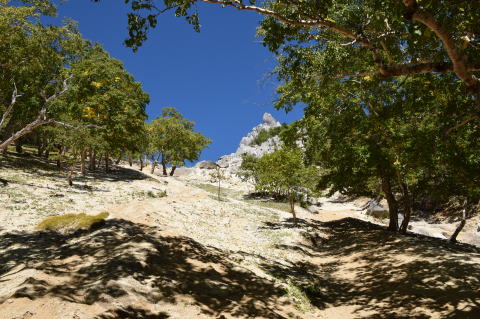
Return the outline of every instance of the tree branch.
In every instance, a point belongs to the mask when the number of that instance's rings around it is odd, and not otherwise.
[[[427,62],[429,63],[407,64],[399,64],[395,65],[387,66],[382,69],[379,69],[354,73],[337,75],[335,78],[356,77],[360,77],[370,75],[380,74],[387,77],[407,75],[421,74],[428,73],[444,73],[455,72],[453,64],[448,62]],[[475,72],[480,71],[480,65],[472,65],[466,69],[470,72]]]
[[[199,0],[203,2],[223,5],[233,7],[239,10],[250,11],[256,12],[264,15],[273,17],[278,20],[287,24],[295,26],[303,26],[307,27],[318,26],[324,27],[328,29],[333,30],[351,39],[356,39],[359,44],[369,47],[371,44],[354,33],[345,29],[340,27],[334,23],[329,21],[320,19],[304,20],[296,20],[290,19],[279,14],[273,11],[263,8],[255,6],[249,5],[244,5],[241,1],[237,0],[223,1],[225,0]]]
[[[430,12],[420,9],[416,0],[403,0],[406,10],[405,17],[410,20],[416,21],[421,23],[433,31],[442,42],[448,55],[452,62],[453,66],[453,71],[465,84],[472,92],[480,93],[480,82],[469,70],[466,58],[463,56],[452,38],[439,22]]]
[[[60,97],[68,91],[69,87],[68,82],[72,77],[70,76],[63,81],[63,87],[60,91],[55,93],[49,97],[44,99],[45,101],[37,116],[35,120],[16,132],[9,138],[0,144],[0,151],[5,150],[9,145],[17,140],[21,137],[29,133],[38,127],[47,124],[57,122],[54,120],[46,120],[46,114],[48,106],[51,102]],[[17,95],[15,91],[13,95]]]
[[[17,98],[23,96],[20,94],[18,94],[18,91],[15,82],[13,83],[14,87],[14,90],[12,94],[11,102],[10,104],[4,113],[3,112],[2,118],[0,122],[0,132],[4,125],[6,121],[6,120],[11,113],[16,103]]]

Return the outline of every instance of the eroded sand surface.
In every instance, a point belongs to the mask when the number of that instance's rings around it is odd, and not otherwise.
[[[216,199],[215,186],[209,182],[208,172],[179,171],[180,177],[161,177],[124,168],[105,176],[92,176],[79,181],[75,188],[66,188],[61,174],[12,170],[6,172],[19,180],[10,184],[0,211],[2,230],[0,234],[0,318],[284,318],[476,318],[480,316],[480,253],[476,248],[464,245],[452,246],[438,239],[414,236],[400,236],[385,231],[382,227],[359,219],[362,215],[354,204],[325,199],[319,214],[314,215],[298,207],[299,224],[294,226],[288,213],[271,204],[243,198],[250,187],[235,180],[225,181],[221,201]],[[111,214],[105,225],[98,229],[71,234],[37,233],[32,227],[47,215],[74,212],[96,213],[107,210]],[[156,198],[165,189],[167,197]]]

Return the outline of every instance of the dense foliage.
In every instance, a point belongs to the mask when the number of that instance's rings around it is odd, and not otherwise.
[[[8,145],[15,144],[18,152],[22,152],[22,144],[29,144],[37,147],[38,155],[55,160],[59,166],[63,163],[68,164],[68,182],[72,186],[75,167],[79,162],[82,174],[86,174],[87,168],[94,171],[102,161],[107,172],[114,158],[119,159],[136,157],[142,160],[142,169],[145,155],[161,154],[164,167],[168,164],[173,166],[171,175],[177,165],[183,165],[186,160],[193,161],[199,157],[200,153],[211,141],[193,130],[194,123],[185,119],[174,108],[164,108],[161,117],[146,125],[146,106],[149,102],[149,97],[132,75],[125,70],[121,61],[113,58],[98,44],[94,44],[82,38],[73,21],[59,27],[41,24],[42,13],[53,13],[55,8],[41,1],[27,1],[27,6],[14,6],[5,2],[0,5],[0,88],[0,148],[6,156]]]
[[[211,140],[207,138],[198,132],[194,132],[194,122],[186,119],[174,108],[170,107],[165,107],[162,111],[162,115],[147,125],[149,144],[147,153],[151,155],[152,163],[152,174],[158,161],[162,164],[163,174],[167,176],[167,166],[169,163],[172,167],[170,175],[173,175],[176,167],[184,164],[187,160],[192,162],[198,159],[202,150],[210,144]]]
[[[296,148],[284,147],[271,153],[266,154],[259,158],[246,154],[243,155],[243,161],[241,165],[239,175],[242,179],[253,181],[257,192],[264,192],[279,197],[284,197],[289,201],[290,209],[296,224],[296,215],[294,207],[296,201],[309,194],[315,188],[315,184],[319,176],[319,170],[314,166],[305,166],[303,150]]]
[[[281,126],[273,127],[274,128],[265,129],[261,130],[252,142],[252,145],[260,145],[267,141],[268,140],[276,136],[280,136],[281,133],[286,129],[288,125],[284,122]]]

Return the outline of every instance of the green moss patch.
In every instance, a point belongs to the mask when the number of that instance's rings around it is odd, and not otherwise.
[[[95,226],[101,225],[110,214],[107,212],[103,212],[96,215],[88,215],[83,213],[77,214],[67,214],[56,216],[52,216],[45,219],[36,226],[36,230],[46,230],[57,231],[73,229],[90,229]]]

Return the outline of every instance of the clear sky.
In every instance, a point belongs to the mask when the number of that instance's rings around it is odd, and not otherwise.
[[[254,126],[260,123],[264,112],[270,112],[278,121],[289,123],[300,118],[303,111],[299,108],[287,114],[283,111],[276,111],[271,103],[275,98],[276,79],[267,76],[275,66],[275,58],[260,42],[254,35],[260,17],[257,13],[244,12],[209,4],[199,4],[200,21],[203,29],[198,33],[182,18],[175,18],[171,12],[161,16],[157,28],[150,33],[149,39],[136,53],[122,44],[127,35],[127,8],[123,1],[115,0],[102,0],[99,4],[84,0],[70,0],[59,5],[59,20],[70,18],[78,22],[80,31],[85,38],[101,43],[112,56],[123,61],[127,70],[139,81],[143,83],[144,90],[149,93],[151,100],[147,110],[150,120],[158,116],[163,106],[172,106],[178,109],[186,118],[195,121],[197,130],[213,140],[211,146],[202,153],[201,159],[215,160],[222,155],[235,151],[241,138]]]

